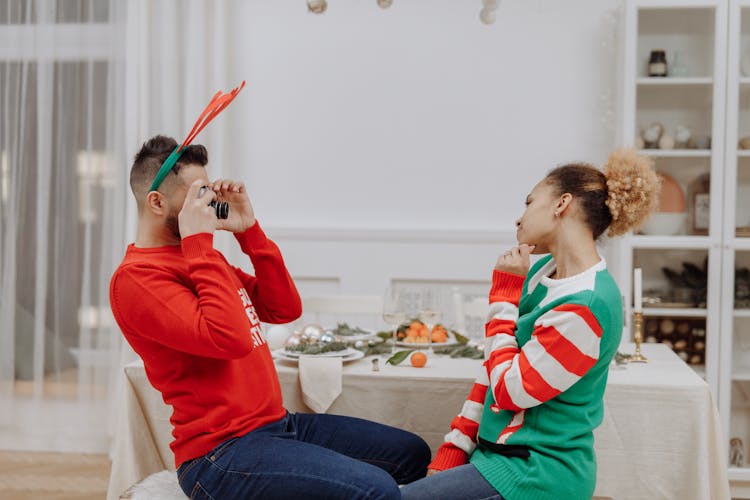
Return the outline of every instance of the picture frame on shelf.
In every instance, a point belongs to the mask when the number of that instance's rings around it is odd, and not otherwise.
[[[705,173],[700,175],[691,181],[688,186],[688,198],[689,202],[688,211],[688,232],[692,235],[709,235],[711,201],[710,196],[710,173]]]
[[[691,233],[694,235],[707,235],[709,230],[710,212],[710,193],[695,193],[692,200],[694,215],[692,222]]]

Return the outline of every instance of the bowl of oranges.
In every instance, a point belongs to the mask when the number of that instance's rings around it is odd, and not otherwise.
[[[456,345],[459,343],[450,331],[443,324],[436,324],[432,328],[420,321],[415,319],[398,326],[396,337],[396,345],[404,347],[428,347],[430,344],[443,346]]]

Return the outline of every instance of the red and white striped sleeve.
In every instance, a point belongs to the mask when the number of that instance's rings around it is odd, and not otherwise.
[[[541,315],[535,323],[531,338],[520,350],[515,338],[515,331],[522,280],[519,276],[496,272],[490,297],[490,320],[486,327],[486,335],[491,342],[485,365],[488,375],[490,388],[495,400],[494,409],[518,411],[539,405],[557,396],[581,379],[598,361],[602,327],[587,306],[579,304],[562,304]]]
[[[445,442],[439,449],[429,468],[437,470],[443,470],[465,464],[469,455],[475,450],[479,424],[482,415],[488,384],[487,372],[482,368],[479,375],[475,381],[461,411],[452,421],[450,426],[451,430],[445,437]]]
[[[482,414],[487,391],[490,383],[485,361],[465,403],[459,415],[452,420],[450,432],[445,436],[445,442],[438,450],[429,468],[437,470],[443,470],[465,464],[468,458],[476,447],[478,429]],[[490,319],[488,324],[495,328],[498,334],[504,327],[509,333],[509,340],[515,348],[514,353],[518,351],[517,344],[513,335],[518,314],[518,302],[520,298],[524,277],[496,271],[493,274],[493,287],[489,297],[491,302],[499,280],[501,285],[508,281],[507,287],[515,298],[515,305],[509,301],[499,301],[505,305],[491,304]],[[492,312],[493,306],[497,312]],[[490,352],[488,346],[486,353]]]

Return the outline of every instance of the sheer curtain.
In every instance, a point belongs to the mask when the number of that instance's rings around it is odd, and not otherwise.
[[[111,316],[108,303],[108,280],[134,235],[136,213],[128,185],[129,164],[138,147],[153,134],[162,133],[181,139],[215,91],[236,86],[225,78],[228,57],[225,25],[231,2],[200,0],[0,0],[0,448],[63,450],[103,452],[109,449],[122,363],[132,356]],[[209,146],[211,165],[221,165],[226,133],[220,119],[200,135],[199,141]]]
[[[232,2],[228,0],[129,0],[127,4],[127,56],[126,87],[127,117],[126,138],[131,158],[141,144],[155,134],[169,135],[180,141],[186,136],[200,113],[217,90],[229,90],[241,82],[227,80],[229,62],[234,50],[227,45],[227,17],[232,13]],[[216,176],[224,162],[224,152],[227,141],[228,128],[223,117],[216,120],[202,132],[195,142],[206,145],[209,151],[210,176]],[[127,238],[133,238],[135,230],[135,208],[128,193]]]
[[[108,278],[121,254],[124,231],[124,175],[121,166],[125,160],[123,114],[124,27],[117,1],[101,0],[0,0],[0,260],[0,448],[106,451],[109,441],[110,391],[114,378],[113,368],[119,359],[119,340],[108,307]]]

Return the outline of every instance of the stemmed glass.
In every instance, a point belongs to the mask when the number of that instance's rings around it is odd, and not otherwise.
[[[435,325],[441,321],[443,313],[442,295],[439,290],[427,289],[420,294],[420,303],[418,315],[419,320],[427,326],[428,334],[428,351],[431,355],[434,353],[432,345],[432,331]]]
[[[395,353],[398,327],[407,320],[407,316],[401,296],[400,292],[392,286],[388,286],[384,294],[383,307],[383,319],[392,329],[392,344],[391,353]]]

